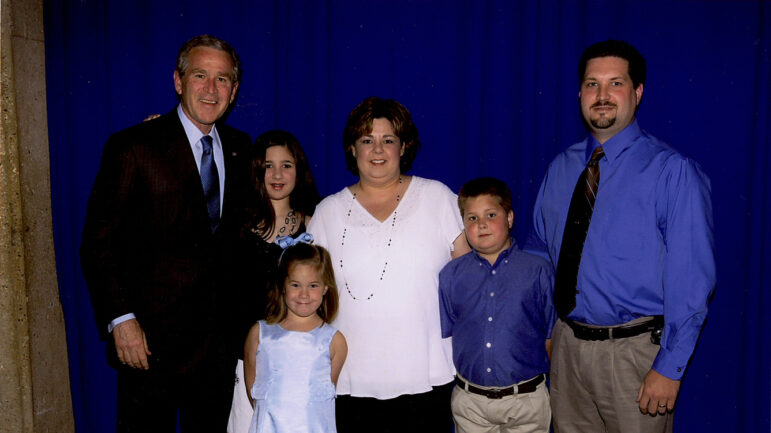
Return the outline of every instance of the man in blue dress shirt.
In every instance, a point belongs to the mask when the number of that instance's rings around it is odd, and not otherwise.
[[[598,42],[585,50],[579,63],[580,109],[590,136],[559,154],[549,166],[537,197],[534,210],[534,232],[527,248],[547,256],[557,268],[554,299],[560,318],[554,328],[550,394],[556,432],[649,432],[672,431],[672,415],[682,378],[707,315],[707,304],[715,284],[712,208],[709,180],[697,164],[639,128],[634,116],[642,99],[645,77],[645,60],[633,46],[621,41]],[[574,196],[584,192],[585,173],[595,160],[599,165],[599,186],[593,191],[593,206],[576,249],[575,225]],[[560,309],[559,294],[569,293],[567,308]],[[563,247],[578,254],[565,259],[560,254]],[[561,287],[561,275],[569,275],[567,287]]]
[[[548,433],[551,419],[548,393],[543,380],[550,367],[547,352],[556,316],[552,302],[553,268],[549,262],[537,256],[521,252],[510,235],[513,219],[511,192],[504,182],[494,178],[480,178],[469,181],[461,188],[458,200],[467,239],[473,251],[448,263],[439,274],[440,312],[442,337],[452,337],[453,359],[457,372],[456,383],[451,402],[456,433],[498,432],[523,433]]]

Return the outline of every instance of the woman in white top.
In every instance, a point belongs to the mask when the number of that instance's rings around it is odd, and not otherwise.
[[[396,101],[372,97],[364,100],[350,114],[342,137],[348,169],[360,178],[358,182],[323,200],[317,207],[308,229],[318,244],[327,248],[331,255],[340,292],[340,311],[333,324],[348,338],[349,354],[338,381],[337,420],[338,432],[364,432],[451,431],[450,397],[454,375],[450,341],[441,339],[438,304],[438,273],[451,258],[469,251],[454,193],[440,182],[407,175],[420,145],[417,129],[407,109]]]

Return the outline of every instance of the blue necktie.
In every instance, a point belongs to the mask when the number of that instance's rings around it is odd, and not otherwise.
[[[201,178],[209,216],[211,223],[211,229],[213,233],[219,224],[220,214],[220,198],[219,177],[217,168],[213,156],[212,137],[207,135],[201,138],[203,150],[201,158],[200,171]]]

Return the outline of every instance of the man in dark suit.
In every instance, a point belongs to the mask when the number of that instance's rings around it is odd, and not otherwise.
[[[108,362],[118,370],[118,432],[174,431],[178,414],[182,431],[225,431],[233,389],[233,374],[240,331],[234,330],[235,309],[239,301],[230,282],[229,255],[241,228],[250,182],[247,135],[218,122],[235,98],[239,83],[239,60],[233,48],[225,41],[204,34],[185,43],[179,51],[173,82],[181,103],[168,114],[111,135],[105,146],[101,164],[89,202],[81,250],[82,267],[91,295],[100,332],[108,342]]]

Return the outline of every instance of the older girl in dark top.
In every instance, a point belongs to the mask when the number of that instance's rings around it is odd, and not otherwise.
[[[265,316],[266,295],[275,276],[278,260],[282,250],[274,241],[279,236],[295,236],[304,232],[319,198],[307,158],[298,140],[289,131],[273,130],[264,133],[256,139],[253,149],[253,178],[255,193],[252,208],[248,210],[250,217],[243,231],[239,257],[239,268],[246,273],[243,301],[249,314],[239,320],[244,322],[245,331]],[[248,392],[244,384],[243,362],[239,361],[236,371],[236,381],[228,431],[234,433],[247,432],[253,411],[248,399]]]

